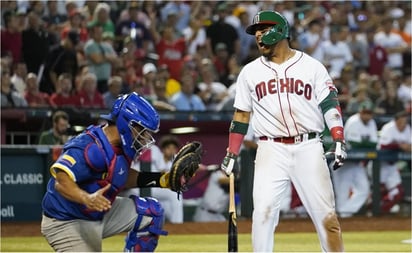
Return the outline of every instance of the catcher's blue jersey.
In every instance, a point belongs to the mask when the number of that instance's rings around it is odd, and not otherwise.
[[[47,185],[47,191],[43,199],[42,204],[43,210],[46,215],[60,220],[82,219],[91,220],[101,220],[105,212],[90,211],[83,205],[68,200],[55,190],[55,180],[56,170],[62,170],[68,174],[79,187],[87,192],[92,193],[110,183],[111,187],[104,195],[113,202],[116,196],[123,188],[126,182],[130,165],[130,161],[128,161],[119,149],[112,147],[102,130],[101,126],[90,126],[83,133],[67,142],[64,146],[61,154],[55,163],[51,166],[50,171],[52,176]]]

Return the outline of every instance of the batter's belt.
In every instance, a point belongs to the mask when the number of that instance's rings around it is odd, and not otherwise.
[[[264,136],[259,137],[259,140],[267,141],[268,140],[281,143],[288,144],[293,144],[300,143],[303,141],[304,141],[316,138],[318,135],[318,133],[312,132],[311,133],[307,133],[295,136],[289,137],[277,137],[275,138]]]

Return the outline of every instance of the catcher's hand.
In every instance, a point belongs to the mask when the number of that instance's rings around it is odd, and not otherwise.
[[[202,143],[195,141],[187,144],[180,149],[176,155],[169,172],[165,174],[164,180],[167,181],[166,184],[171,190],[177,192],[178,195],[182,192],[187,190],[187,183],[193,176],[199,167],[201,161],[202,151]]]
[[[347,156],[345,142],[337,141],[336,141],[325,155],[326,156],[334,155],[334,159],[335,158],[332,166],[333,168],[333,170],[337,170],[339,168],[343,165],[345,160]]]

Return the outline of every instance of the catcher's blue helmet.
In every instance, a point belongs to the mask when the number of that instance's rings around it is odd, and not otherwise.
[[[101,118],[115,123],[121,138],[124,153],[129,159],[134,160],[136,156],[141,154],[142,151],[149,148],[155,142],[151,134],[158,132],[160,123],[159,116],[157,112],[149,102],[137,93],[133,92],[119,97],[115,102],[110,113],[106,115],[100,115]],[[135,128],[140,125],[141,130]]]

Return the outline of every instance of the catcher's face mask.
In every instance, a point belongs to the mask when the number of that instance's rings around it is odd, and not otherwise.
[[[155,141],[151,134],[147,129],[142,127],[138,124],[137,123],[132,121],[129,125],[130,130],[132,134],[133,139],[132,143],[131,148],[135,150],[136,154],[134,158],[132,159],[134,160],[143,152],[151,147]]]

